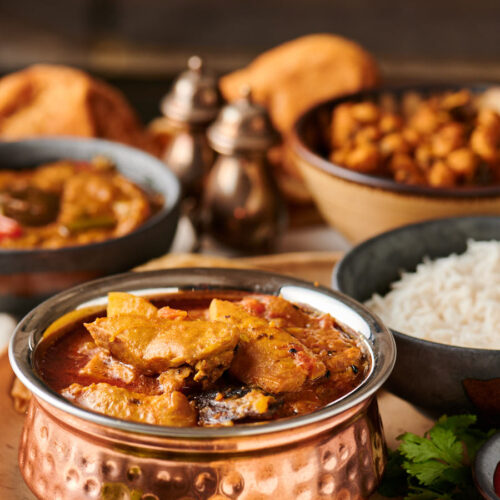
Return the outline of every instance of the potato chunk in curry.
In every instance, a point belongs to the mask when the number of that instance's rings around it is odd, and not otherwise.
[[[75,402],[82,407],[111,416],[123,419],[159,425],[180,427],[185,426],[191,426],[196,424],[196,412],[183,393],[176,391],[156,396],[151,396],[134,392],[105,383],[92,384],[86,387],[75,383],[63,391],[62,395]]]
[[[192,321],[180,321],[126,314],[107,318],[98,318],[92,323],[85,324],[97,345],[108,349],[117,359],[130,364],[147,374],[158,374],[168,369],[186,364],[194,367],[196,371],[195,380],[216,380],[232,361],[239,338],[239,331],[236,327],[219,322],[198,320]]]

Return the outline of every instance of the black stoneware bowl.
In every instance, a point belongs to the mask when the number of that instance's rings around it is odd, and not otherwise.
[[[168,251],[174,236],[179,216],[180,186],[176,176],[157,159],[139,150],[113,142],[95,139],[49,138],[0,143],[0,169],[21,169],[32,168],[44,163],[61,159],[89,160],[100,154],[112,160],[122,174],[140,186],[161,194],[165,200],[163,207],[158,212],[135,231],[122,237],[91,244],[58,249],[0,250],[0,311],[21,315],[45,298],[66,288],[93,278],[126,270]]]
[[[500,498],[494,491],[494,477],[495,471],[500,461],[500,432],[498,432],[487,441],[481,448],[477,454],[474,463],[474,479],[479,490],[485,499],[490,500],[499,500]]]
[[[392,330],[396,340],[398,356],[395,368],[388,382],[388,389],[433,415],[465,411],[479,412],[496,421],[500,421],[500,350],[494,350],[456,347],[420,339]],[[413,271],[425,256],[434,258],[465,252],[467,239],[484,240],[500,240],[500,216],[470,216],[434,220],[406,226],[387,232],[368,240],[352,249],[337,265],[333,274],[333,287],[361,302],[368,300],[375,292],[383,295],[389,291],[391,283],[398,280],[402,270]]]

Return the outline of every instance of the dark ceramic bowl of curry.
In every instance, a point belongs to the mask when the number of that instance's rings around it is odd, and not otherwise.
[[[365,499],[375,489],[385,466],[385,447],[375,394],[391,372],[395,359],[394,341],[387,329],[360,304],[336,292],[288,277],[258,271],[197,268],[122,274],[87,283],[51,298],[32,311],[19,324],[10,345],[10,361],[17,375],[32,394],[21,443],[19,462],[25,480],[39,498],[126,498],[177,499],[242,498],[282,499],[342,495]]]
[[[398,357],[395,368],[388,382],[388,386],[394,393],[435,416],[445,413],[476,412],[497,423],[500,419],[500,351],[495,349],[467,347],[446,344],[412,336],[403,331],[391,329],[397,343]],[[363,303],[376,294],[383,296],[389,291],[392,283],[398,280],[403,271],[413,272],[425,257],[435,259],[453,254],[462,254],[466,251],[468,240],[487,241],[500,239],[500,216],[470,216],[433,220],[406,226],[387,232],[368,240],[349,251],[333,270],[332,287]]]
[[[126,270],[168,251],[175,233],[179,215],[180,186],[176,178],[163,163],[148,154],[121,144],[96,139],[50,138],[0,143],[0,205],[2,209],[0,224],[0,310],[18,315],[23,314],[46,297],[83,281]]]

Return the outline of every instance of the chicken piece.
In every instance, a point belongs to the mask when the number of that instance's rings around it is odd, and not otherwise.
[[[62,395],[79,406],[100,413],[117,418],[150,424],[179,427],[196,425],[196,412],[184,394],[177,391],[156,396],[150,396],[114,386],[106,383],[91,384],[90,386],[85,386],[75,383],[62,391]]]
[[[142,297],[123,292],[108,292],[107,317],[111,317],[118,316],[122,314],[133,314],[150,318],[151,317],[156,317],[158,313],[158,309],[146,299]]]
[[[298,340],[285,331],[279,328],[266,320],[247,313],[243,307],[228,301],[213,299],[209,308],[210,319],[214,321],[225,321],[235,325],[241,330],[239,346],[229,371],[238,379],[246,384],[257,386],[270,393],[293,392],[301,390],[305,383],[320,378],[326,374],[326,368],[323,362],[318,358]]]
[[[362,348],[357,342],[355,338],[355,332],[351,330],[345,325],[339,325],[335,319],[328,314],[322,314],[308,325],[306,328],[291,327],[287,330],[304,344],[317,356],[323,361],[328,371],[328,375],[331,381],[340,381],[345,378],[349,378],[358,374],[362,367],[367,366],[366,360],[366,356]],[[360,377],[365,374],[359,373]]]
[[[132,383],[138,375],[133,368],[113,358],[108,352],[103,349],[97,348],[97,351],[84,367],[80,369],[79,374],[90,376],[97,380],[108,379],[113,379],[121,381],[127,384]]]
[[[187,366],[182,367],[169,369],[158,376],[158,381],[161,387],[164,392],[170,392],[183,389],[187,383],[187,379],[191,376],[193,372],[191,368]]]
[[[79,354],[84,356],[91,357],[101,350],[93,341],[87,341],[89,342],[85,342],[78,347],[77,352]]]
[[[148,318],[137,315],[121,315],[109,318],[98,318],[92,323],[85,324],[97,345],[106,348],[119,360],[135,367],[146,374],[157,374],[185,364],[192,366],[196,371],[194,381],[213,382],[228,368],[233,358],[235,349],[239,339],[239,330],[233,325],[227,325],[221,322],[201,321],[182,321],[159,318]]]
[[[233,422],[245,419],[258,419],[269,420],[279,407],[280,403],[277,399],[270,395],[263,392],[259,389],[247,387],[240,388],[231,388],[227,389],[222,392],[216,390],[202,393],[196,396],[195,400],[199,413],[199,423],[204,426],[219,425],[232,425]]]
[[[340,326],[334,318],[328,314],[322,314],[318,316],[312,316],[303,309],[279,296],[261,296],[257,298],[250,296],[243,298],[240,303],[248,312],[264,316],[268,320],[284,329],[303,344],[322,360],[328,370],[330,377],[346,373],[352,375],[353,369],[363,366],[365,356],[355,339],[355,332],[350,332],[350,335],[343,332],[350,330],[344,325]]]

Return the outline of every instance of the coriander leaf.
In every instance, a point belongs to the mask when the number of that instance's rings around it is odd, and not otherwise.
[[[455,434],[458,435],[463,432],[467,429],[472,425],[476,423],[477,419],[476,415],[470,415],[465,414],[461,415],[449,416],[444,415],[440,417],[435,426],[438,427],[449,430]]]
[[[411,433],[406,433],[397,438],[402,441],[398,449],[404,457],[411,461],[420,462],[424,462],[431,459],[436,459],[438,460],[442,459],[442,452],[431,440]]]
[[[473,415],[457,415],[452,417],[442,416],[430,430],[423,437],[410,433],[406,433],[398,437],[401,443],[397,450],[390,456],[387,481],[383,480],[381,493],[393,497],[398,491],[403,497],[405,489],[405,479],[401,476],[401,472],[406,473],[406,492],[405,500],[479,500],[480,496],[474,485],[470,464],[481,445],[495,432],[494,428],[485,433],[476,427],[477,417]]]
[[[403,461],[403,467],[410,476],[415,476],[423,486],[432,486],[437,481],[441,481],[446,470],[450,469],[449,465],[435,460],[430,460],[422,462],[417,462]]]
[[[436,425],[428,433],[431,440],[436,447],[440,452],[440,459],[455,467],[461,466],[463,459],[463,446],[461,442],[457,440],[457,436],[449,429]]]

